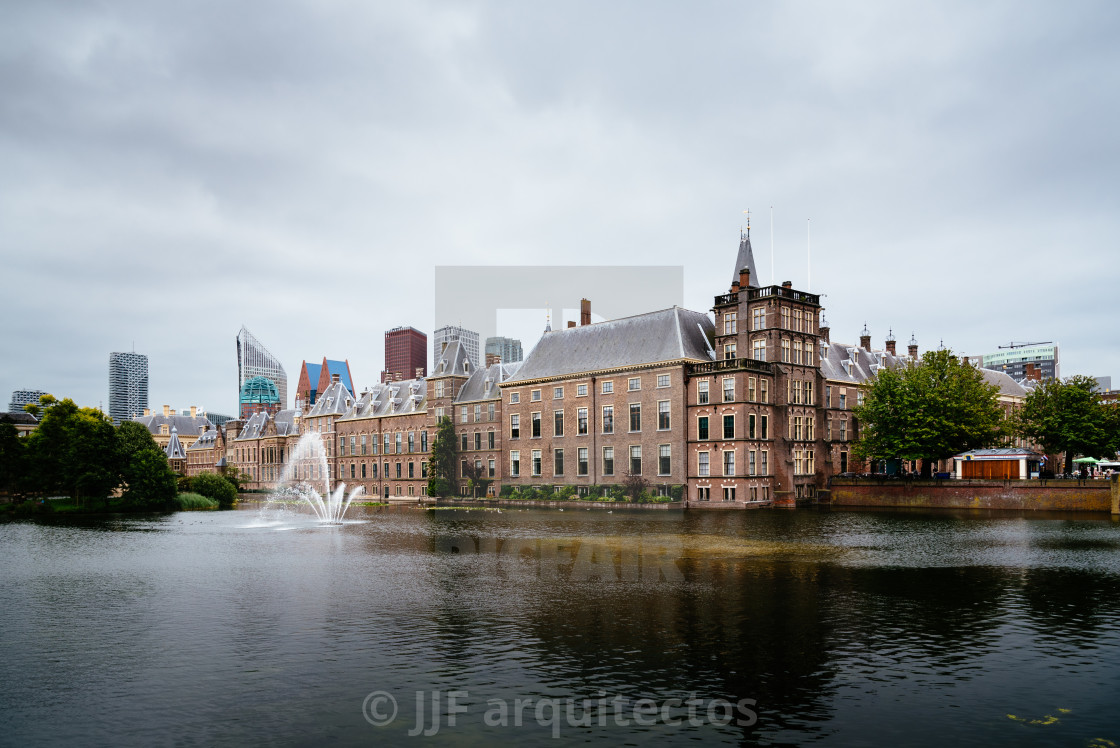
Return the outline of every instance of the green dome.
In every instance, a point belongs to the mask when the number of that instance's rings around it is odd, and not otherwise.
[[[268,405],[279,403],[280,399],[277,387],[273,381],[264,377],[255,377],[246,381],[240,392],[240,401],[241,405],[250,404],[264,404]]]

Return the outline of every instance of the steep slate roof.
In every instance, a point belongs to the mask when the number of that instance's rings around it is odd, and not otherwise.
[[[199,415],[193,418],[188,414],[179,414],[165,416],[161,413],[145,416],[137,416],[133,420],[142,424],[149,429],[150,434],[159,435],[160,425],[169,425],[169,431],[177,431],[184,434],[200,435],[214,426],[205,416]]]
[[[318,386],[321,373],[321,364],[317,364],[304,362],[304,372],[307,377],[307,382],[310,394],[310,400],[314,401],[317,397]],[[302,373],[301,375],[301,384],[302,382]]]
[[[1021,384],[1017,382],[1003,371],[999,371],[984,369],[980,369],[986,383],[998,385],[1001,395],[1023,398],[1027,397],[1028,391]]]
[[[465,349],[459,340],[452,340],[447,346],[437,360],[429,376],[437,378],[445,376],[470,376],[474,369],[470,364],[469,358]]]
[[[177,429],[172,427],[169,442],[165,450],[166,455],[169,460],[178,459],[186,459],[185,451],[178,437]]]
[[[749,227],[748,232],[741,235],[741,240],[732,277],[732,283],[738,282],[740,277],[740,270],[743,268],[748,268],[750,272],[748,288],[755,288],[759,287],[757,272],[749,235]]]
[[[353,408],[355,399],[348,388],[341,381],[332,384],[319,394],[315,404],[306,417],[315,417],[331,415],[343,415],[348,411]]]
[[[298,411],[291,409],[280,411],[273,416],[263,411],[256,412],[248,419],[238,436],[237,440],[258,438],[271,435],[269,427],[270,422],[274,424],[276,436],[286,436],[298,433],[298,427],[295,421],[295,417]]]
[[[713,324],[708,315],[674,306],[668,309],[594,324],[556,330],[543,336],[515,374],[508,381],[512,383],[545,378],[680,360],[705,361],[715,360],[709,341],[715,332]]]
[[[192,443],[187,447],[187,451],[207,449],[212,449],[220,438],[218,429],[212,428],[201,435]]]
[[[522,362],[514,362],[510,363],[497,363],[485,368],[477,369],[463,386],[455,399],[455,403],[491,399],[501,399],[501,394],[498,385],[512,377],[521,367]]]
[[[360,395],[354,406],[345,414],[344,419],[408,414],[426,411],[426,400],[427,382],[423,379],[411,379],[378,384]]]

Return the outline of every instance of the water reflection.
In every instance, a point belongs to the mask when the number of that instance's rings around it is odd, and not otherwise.
[[[464,690],[467,713],[439,734],[447,742],[552,744],[551,730],[528,722],[521,727],[489,728],[481,718],[488,701],[555,698],[696,699],[757,702],[757,725],[689,724],[684,706],[667,713],[683,724],[619,725],[614,706],[593,705],[591,725],[563,726],[565,739],[613,744],[629,741],[796,744],[819,738],[830,744],[942,745],[947,739],[1012,745],[1028,740],[1080,745],[1098,737],[1117,740],[1116,672],[1120,662],[1120,529],[1107,521],[899,512],[600,513],[427,511],[409,508],[354,508],[355,522],[335,529],[259,521],[246,512],[0,526],[0,542],[10,553],[0,584],[6,637],[0,672],[13,687],[0,692],[0,725],[16,743],[80,740],[88,744],[161,741],[170,731],[193,742],[264,741],[411,742],[416,692]],[[374,728],[362,718],[362,699],[377,688],[399,697],[400,717],[387,727]],[[1059,715],[1043,728],[1008,719],[1008,714]]]

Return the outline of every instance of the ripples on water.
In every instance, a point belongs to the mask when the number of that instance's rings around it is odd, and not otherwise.
[[[161,518],[2,524],[0,744],[51,744],[414,742],[415,692],[463,690],[468,712],[438,734],[444,742],[556,744],[529,707],[523,727],[486,727],[487,700],[624,699],[701,699],[699,725],[689,725],[687,706],[664,712],[684,724],[616,725],[614,707],[591,704],[591,726],[560,725],[561,742],[766,744],[939,745],[947,743],[1088,745],[1096,737],[1120,742],[1120,527],[1111,521],[949,513],[772,511],[705,513],[566,511],[434,511],[353,507],[342,527],[320,527],[299,514],[183,513]],[[757,725],[723,726],[704,719],[709,701],[756,699]],[[381,689],[400,701],[397,721],[377,729],[362,719],[363,698]]]

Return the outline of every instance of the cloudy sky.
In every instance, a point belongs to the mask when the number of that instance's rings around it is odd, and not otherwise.
[[[1120,145],[1120,5],[1114,2],[552,2],[84,2],[0,3],[0,273],[4,290],[0,395],[31,387],[107,408],[108,352],[133,349],[150,356],[151,404],[236,411],[235,337],[242,323],[283,361],[293,386],[302,359],[349,358],[358,390],[376,381],[383,362],[383,330],[407,324],[431,333],[436,265],[683,265],[685,306],[704,311],[726,289],[747,207],[761,276],[822,292],[834,340],[856,341],[866,321],[878,345],[888,332],[966,353],[988,352],[1009,341],[1059,341],[1063,374],[1120,375],[1117,323]],[[811,219],[812,271],[806,272],[806,220]]]

